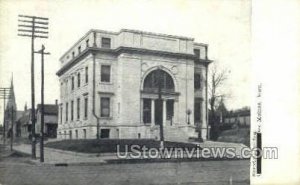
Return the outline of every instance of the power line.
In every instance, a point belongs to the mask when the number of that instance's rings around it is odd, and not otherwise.
[[[18,36],[29,37],[31,38],[31,99],[32,107],[31,111],[32,117],[31,116],[32,124],[32,131],[31,129],[32,135],[32,158],[36,160],[36,144],[35,123],[36,119],[35,116],[35,96],[34,65],[34,52],[35,54],[34,46],[34,42],[35,38],[48,38],[48,26],[44,25],[49,25],[48,20],[50,19],[43,17],[32,16],[26,15],[19,15],[18,23]]]
[[[5,101],[11,97],[9,97],[10,89],[12,88],[0,88],[0,99],[3,99],[3,143],[5,147],[6,141],[6,131],[5,116]]]

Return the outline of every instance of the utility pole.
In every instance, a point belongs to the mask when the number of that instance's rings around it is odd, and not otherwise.
[[[158,82],[158,102],[159,106],[158,106],[160,110],[158,111],[161,113],[163,109],[162,98],[162,71],[160,68],[158,71],[158,79],[159,77]],[[160,124],[159,122],[160,128],[160,146],[162,150],[164,147],[164,139],[163,122],[163,117],[162,114],[159,120]]]
[[[41,131],[40,149],[40,162],[44,162],[44,55],[50,55],[50,53],[49,52],[45,52],[45,47],[43,44],[42,47],[40,51],[34,52],[40,54],[41,54],[41,128],[40,133]]]
[[[5,120],[6,122],[5,117],[5,112],[6,100],[9,99],[9,94],[10,88],[0,88],[0,99],[3,99],[3,144],[5,147],[6,141],[6,127]]]
[[[19,28],[18,30],[19,32],[18,36],[30,37],[31,39],[31,101],[32,107],[31,111],[32,131],[32,158],[36,160],[36,145],[35,124],[35,120],[36,122],[35,113],[35,95],[34,74],[34,42],[35,38],[48,38],[48,18],[38,17],[35,16],[19,15],[19,26],[18,24]]]

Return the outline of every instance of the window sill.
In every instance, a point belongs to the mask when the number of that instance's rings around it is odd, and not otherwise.
[[[105,85],[112,85],[114,83],[110,82],[101,82],[98,84]]]
[[[100,117],[101,120],[112,120],[114,118],[112,117]]]

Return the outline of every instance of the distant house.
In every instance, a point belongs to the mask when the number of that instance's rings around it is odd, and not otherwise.
[[[57,119],[58,109],[58,105],[56,104],[45,104],[44,109],[44,121],[45,125],[44,129],[45,137],[54,138],[56,138],[57,125],[58,117]],[[27,109],[27,105],[25,105],[24,110],[17,120],[16,123],[18,132],[18,136],[24,138],[30,138],[32,134],[32,127],[31,116],[32,114],[31,109]],[[40,135],[41,115],[41,106],[42,105],[38,104],[36,110],[36,124],[35,126],[37,135]]]
[[[235,124],[235,123],[239,125],[245,125],[250,126],[251,118],[250,108],[246,107],[247,108],[240,109],[233,111],[227,112],[229,113],[225,115],[223,119],[225,124]]]
[[[16,122],[17,128],[18,128],[20,132],[18,133],[20,134],[19,137],[28,138],[30,137],[31,133],[31,109],[27,109],[27,105],[25,105],[23,113]]]
[[[45,104],[44,107],[44,131],[45,137],[52,138],[56,138],[57,136],[56,131],[57,133],[58,117],[58,105],[56,104]],[[42,105],[38,104],[36,112],[36,120],[37,118],[36,125],[36,134],[40,135],[41,125],[41,106]]]

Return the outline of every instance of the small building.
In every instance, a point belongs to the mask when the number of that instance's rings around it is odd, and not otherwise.
[[[208,44],[194,42],[194,38],[123,29],[118,32],[114,32],[99,30],[90,30],[62,55],[60,62],[61,67],[57,73],[60,83],[60,96],[58,130],[58,137],[68,139],[97,138],[160,138],[159,124],[163,124],[165,140],[186,140],[191,137],[197,137],[201,135],[202,139],[206,140],[208,127],[207,122],[207,76],[208,66],[211,61],[208,58]]]
[[[56,138],[57,136],[58,115],[58,107],[57,103],[55,104],[45,104],[44,107],[44,136],[50,138]],[[41,131],[41,112],[42,114],[41,105],[39,104],[37,105],[36,114],[36,119],[37,119],[35,127],[36,129],[36,134],[39,135],[40,135]]]
[[[17,121],[18,122],[16,122],[18,126],[20,129],[20,137],[25,138],[30,138],[31,136],[31,130],[32,126],[31,121],[31,109],[27,109],[27,105],[25,105],[23,113]]]

